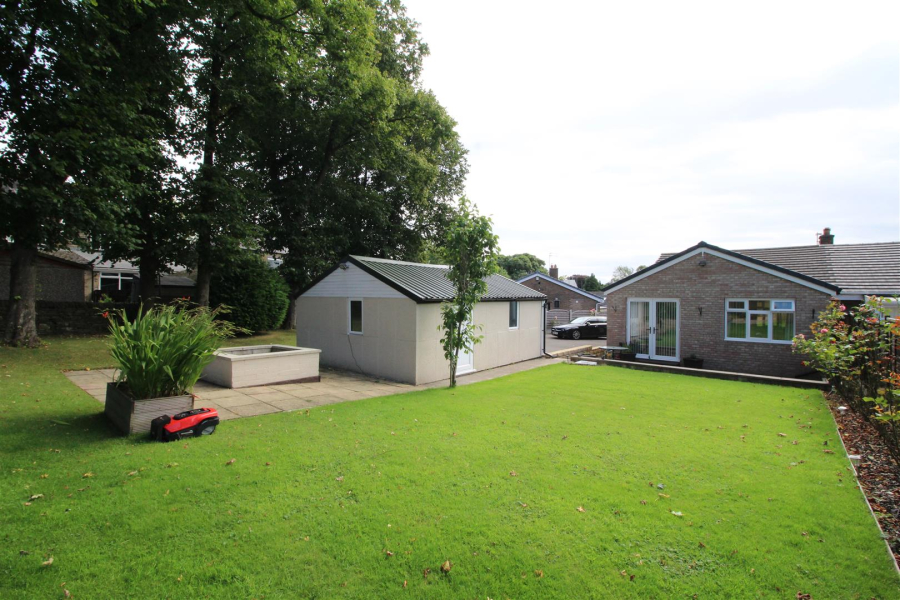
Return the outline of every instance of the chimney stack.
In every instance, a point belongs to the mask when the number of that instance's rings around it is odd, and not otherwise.
[[[833,245],[834,241],[834,235],[831,234],[831,228],[824,228],[823,233],[819,235],[818,241],[820,245]]]
[[[549,270],[549,276],[554,279],[558,279],[558,269],[557,265],[553,264],[551,264]]]

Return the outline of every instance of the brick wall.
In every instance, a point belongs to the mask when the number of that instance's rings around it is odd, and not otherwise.
[[[550,277],[541,275],[538,282],[535,277],[520,283],[534,290],[544,293],[547,297],[550,309],[555,308],[554,300],[559,299],[559,309],[572,310],[590,310],[596,307],[597,301],[586,297],[563,286],[556,284]]]
[[[829,295],[789,281],[707,254],[705,267],[698,266],[699,257],[690,258],[607,295],[608,339],[611,344],[626,340],[627,298],[676,298],[680,300],[680,356],[684,358],[694,353],[704,360],[704,368],[786,377],[791,377],[810,372],[802,363],[803,357],[792,353],[790,344],[725,340],[725,298],[774,299],[795,300],[795,333],[808,333],[811,322],[827,304]]]

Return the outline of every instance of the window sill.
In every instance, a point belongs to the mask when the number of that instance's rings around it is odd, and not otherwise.
[[[793,342],[793,340],[788,341],[765,339],[729,338],[725,337],[724,340],[730,342],[762,343],[764,344],[787,345],[791,345]]]

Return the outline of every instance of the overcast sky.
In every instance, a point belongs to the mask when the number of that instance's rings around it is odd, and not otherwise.
[[[618,264],[635,265],[652,263],[660,253],[682,250],[702,240],[731,249],[812,244],[822,227],[831,227],[838,243],[897,241],[900,231],[900,2],[676,2],[568,1],[559,3],[487,0],[403,0],[431,49],[422,78],[456,121],[471,164],[466,193],[494,222],[503,254],[529,252],[559,264],[561,274],[594,273],[605,283]]]

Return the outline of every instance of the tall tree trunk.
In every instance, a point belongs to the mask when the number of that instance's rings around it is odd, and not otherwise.
[[[4,341],[12,345],[18,346],[35,347],[41,343],[37,333],[35,304],[36,298],[36,261],[38,253],[36,245],[28,245],[17,240],[13,245],[10,272],[10,286],[9,305],[7,314]]]
[[[158,301],[158,295],[157,286],[159,274],[159,265],[157,260],[151,256],[141,256],[139,270],[140,279],[139,298],[143,305],[145,310],[151,308]]]
[[[210,303],[210,291],[211,269],[207,261],[201,258],[198,264],[198,268],[196,286],[197,292],[196,303],[201,306],[205,307],[209,307]]]
[[[224,58],[217,52],[212,59],[209,96],[207,110],[201,176],[205,181],[200,190],[200,209],[201,217],[199,221],[198,236],[197,303],[201,306],[208,307],[210,298],[211,262],[212,247],[211,224],[215,204],[213,184],[215,177],[214,173],[218,131],[221,115],[221,94],[219,85],[224,67]],[[217,27],[222,28],[221,22]]]
[[[289,299],[290,299],[285,319],[281,328],[284,330],[290,330],[295,327],[296,315],[296,303],[299,292],[292,289],[289,293]]]

